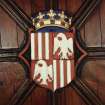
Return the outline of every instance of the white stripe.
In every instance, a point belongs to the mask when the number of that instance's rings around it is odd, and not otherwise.
[[[42,59],[42,33],[38,33],[38,58],[41,59]]]
[[[35,60],[35,33],[31,33],[31,59],[34,60]]]
[[[56,60],[54,60],[53,63],[53,71],[54,69],[53,74],[54,78],[53,76],[54,80],[54,90],[56,90],[57,86],[57,78],[56,71],[57,73],[56,66],[57,68],[56,64]]]
[[[71,61],[68,60],[67,63],[67,83],[70,83],[71,81]]]
[[[46,53],[45,58],[48,59],[49,59],[49,33],[45,33],[45,55]]]
[[[60,60],[60,87],[63,87],[64,85],[64,65],[62,64],[64,64],[63,60]]]

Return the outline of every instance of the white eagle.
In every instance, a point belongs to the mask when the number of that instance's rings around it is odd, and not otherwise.
[[[70,55],[71,57],[73,53],[73,39],[71,38],[67,39],[66,35],[63,33],[58,33],[56,37],[54,39],[54,47],[53,54],[55,54],[58,50],[59,48],[60,50],[58,54],[58,56],[62,59],[68,59]]]
[[[42,81],[41,82],[40,84],[43,85],[48,85],[47,81],[51,82],[53,77],[52,70],[52,65],[48,66],[47,67],[47,63],[43,60],[38,60],[40,61],[37,61],[36,65],[35,63],[34,75],[33,79],[36,79],[37,83],[38,82]],[[40,73],[40,76],[37,80],[36,78]]]

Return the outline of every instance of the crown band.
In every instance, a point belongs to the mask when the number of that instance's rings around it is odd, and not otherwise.
[[[33,25],[35,28],[37,30],[44,27],[49,26],[56,26],[61,27],[66,29],[70,29],[68,28],[72,25],[71,24],[72,17],[67,17],[64,13],[64,11],[60,12],[58,12],[58,13],[51,9],[51,10],[45,13],[43,13],[39,12],[38,16],[37,16],[34,18],[32,18],[33,24]]]

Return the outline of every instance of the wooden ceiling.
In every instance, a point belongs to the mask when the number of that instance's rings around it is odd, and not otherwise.
[[[25,30],[31,22],[28,23],[28,17],[30,18],[31,18],[32,14],[36,13],[40,11],[47,10],[51,8],[63,10],[67,11],[70,15],[71,14],[79,13],[75,11],[77,11],[85,0],[14,0],[18,6],[22,11],[23,12],[29,16],[25,18],[26,24],[24,24],[24,28],[22,25],[20,25],[24,23],[20,18],[15,18],[20,21],[21,24],[18,24],[18,20],[16,24],[13,18],[17,17],[16,16],[15,14],[11,19],[11,16],[7,14],[4,9],[0,8],[0,61],[0,81],[2,81],[0,87],[0,105],[7,105],[12,98],[21,86],[27,79],[25,75],[24,68],[18,63],[16,58],[13,57],[11,62],[7,59],[3,58],[3,54],[1,52],[5,52],[12,48],[15,49],[20,48],[21,44],[24,43]],[[86,60],[82,69],[80,78],[83,82],[79,81],[80,85],[79,86],[84,90],[82,90],[85,96],[87,92],[80,86],[83,83],[92,90],[92,92],[96,94],[100,101],[99,103],[101,103],[105,104],[105,92],[104,94],[105,84],[104,78],[105,70],[104,71],[105,65],[105,37],[104,32],[105,34],[105,1],[101,0],[101,4],[94,10],[85,22],[80,29],[82,39],[87,47],[90,47],[88,51],[92,51],[96,53],[90,53],[90,55],[95,55],[96,54],[98,56],[93,56],[93,58],[90,56],[90,58]],[[72,89],[75,87],[70,86],[72,87],[67,87],[62,91],[58,91],[56,94],[56,105],[93,105],[94,101],[92,103],[86,100],[82,97],[81,93],[76,91],[76,89]],[[29,96],[25,101],[24,105],[52,105],[52,101],[51,96],[52,98],[52,93],[47,90],[40,87],[36,87],[29,95]],[[12,54],[16,55],[17,54],[13,49]],[[102,105],[103,104],[98,104],[98,105]],[[21,105],[21,101],[20,104],[18,105]],[[23,98],[23,96],[20,97]],[[2,0],[0,2],[1,3]]]

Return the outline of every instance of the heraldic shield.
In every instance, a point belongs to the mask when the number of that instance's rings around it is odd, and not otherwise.
[[[65,86],[71,82],[74,77],[74,51],[73,47],[74,33],[72,32],[64,32],[66,33],[60,32],[62,33],[58,32],[38,32],[36,33],[31,33],[31,67],[32,77],[35,82],[39,85],[46,88],[50,89],[54,91],[57,89],[65,87]]]

